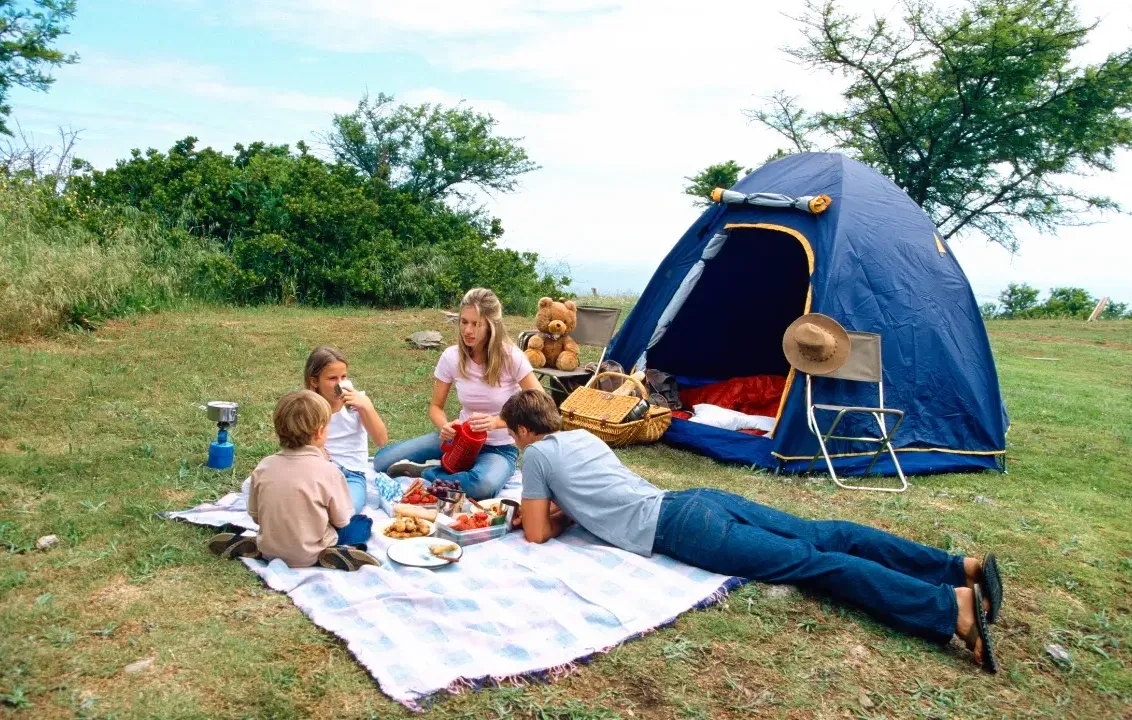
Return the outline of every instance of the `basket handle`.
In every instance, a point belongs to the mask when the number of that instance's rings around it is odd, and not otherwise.
[[[596,381],[603,377],[612,377],[619,378],[632,383],[641,395],[642,399],[647,399],[649,395],[642,383],[634,377],[622,373],[610,372],[603,372],[595,375],[592,381],[596,386]]]

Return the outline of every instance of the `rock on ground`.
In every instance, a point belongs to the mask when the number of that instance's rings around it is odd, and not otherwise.
[[[436,348],[443,344],[443,338],[440,332],[436,331],[419,331],[411,335],[407,340],[415,346],[422,349]]]
[[[145,670],[151,666],[155,659],[154,657],[150,657],[132,663],[124,668],[124,672],[129,674],[141,672]]]
[[[797,592],[793,586],[783,585],[769,585],[764,589],[763,594],[766,598],[775,600],[784,599]]]

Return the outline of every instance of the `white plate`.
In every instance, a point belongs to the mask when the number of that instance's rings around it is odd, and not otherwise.
[[[398,543],[406,541],[435,535],[436,531],[436,526],[434,522],[424,521],[429,527],[429,532],[427,536],[419,536],[415,538],[393,538],[384,534],[385,529],[394,523],[395,519],[391,518],[390,519],[380,520],[375,522],[372,531],[374,534],[379,536],[388,541],[394,541]]]
[[[434,545],[456,544],[449,541],[428,537],[409,538],[389,546],[387,554],[390,559],[400,564],[426,568],[437,567],[452,564],[432,554],[429,548]],[[457,545],[457,550],[447,553],[446,557],[457,559],[461,558],[463,554],[463,548]]]

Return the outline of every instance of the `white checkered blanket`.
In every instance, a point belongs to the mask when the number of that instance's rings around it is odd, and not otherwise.
[[[292,569],[281,561],[242,561],[271,588],[287,594],[314,623],[341,638],[386,694],[412,710],[423,710],[437,694],[535,678],[549,680],[571,671],[575,663],[671,621],[682,612],[718,601],[738,580],[692,567],[659,554],[647,559],[608,545],[576,526],[558,538],[541,545],[528,543],[519,532],[465,549],[461,562],[436,569],[422,569],[399,565],[383,555],[390,541],[375,534],[369,551],[384,560],[382,568],[366,567],[353,573],[315,568]],[[230,493],[216,502],[166,516],[214,527],[229,523],[252,529],[256,526],[247,514],[245,493]],[[375,506],[364,511],[377,519],[387,515]],[[516,494],[518,486],[511,482],[503,494]]]

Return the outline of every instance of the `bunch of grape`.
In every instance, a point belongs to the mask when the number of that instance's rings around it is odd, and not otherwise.
[[[434,495],[441,496],[445,496],[451,493],[458,493],[462,491],[460,485],[457,481],[437,479],[432,482],[429,488],[429,492]]]

